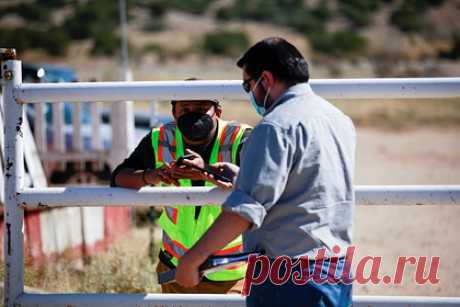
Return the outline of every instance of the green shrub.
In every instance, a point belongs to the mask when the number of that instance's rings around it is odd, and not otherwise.
[[[62,29],[56,28],[51,28],[38,29],[24,28],[19,28],[7,31],[0,32],[0,40],[4,47],[9,47],[16,48],[19,53],[31,49],[41,49],[52,55],[63,55],[65,54],[70,43],[70,39]]]
[[[233,31],[219,30],[217,31],[208,33],[204,36],[203,43],[203,48],[206,52],[217,55],[229,56],[234,57],[239,55],[245,50],[249,47],[249,38],[245,32]]]
[[[37,45],[39,46],[49,54],[57,56],[60,55],[65,55],[68,47],[70,43],[70,39],[67,34],[63,29],[55,27],[57,28],[52,28],[47,31],[40,32],[41,35],[39,37],[40,41],[37,41]]]
[[[446,1],[442,0],[426,0],[426,1],[429,6],[436,7],[441,5]]]
[[[336,47],[333,41],[332,36],[330,33],[326,32],[314,32],[307,35],[309,41],[313,50],[320,53],[331,54],[335,52]]]
[[[317,7],[310,9],[310,12],[312,16],[313,17],[319,22],[324,23],[330,20],[333,14],[332,13],[326,2],[320,2]]]
[[[121,44],[120,39],[115,35],[110,33],[106,33],[102,32],[103,33],[98,33],[94,36],[93,41],[93,45],[90,51],[92,55],[99,56],[112,56],[116,54],[120,48]]]
[[[148,4],[146,7],[149,11],[151,17],[160,17],[164,16],[168,9],[168,5],[166,1],[153,1],[153,2]]]
[[[236,0],[232,6],[222,8],[217,11],[217,18],[222,20],[241,19],[246,19],[263,20],[264,14],[263,9],[264,11],[265,7],[261,6],[262,1],[258,0],[251,0],[247,1],[243,0]]]
[[[214,0],[163,0],[163,2],[167,3],[168,7],[168,8],[175,9],[183,11],[194,14],[202,14],[207,10],[209,6],[213,1]]]
[[[425,25],[423,21],[423,13],[432,7],[436,7],[442,5],[444,2],[444,0],[405,0],[393,11],[390,18],[390,22],[404,32],[416,32],[422,30]]]
[[[253,0],[249,1],[243,0],[236,0],[232,6],[222,8],[217,11],[216,17],[221,20],[233,20],[231,19],[264,21],[292,28],[303,33],[307,33],[315,31],[324,31],[326,23],[331,17],[332,13],[327,4],[323,2],[314,7],[306,7],[303,1],[299,0]]]
[[[404,1],[401,6],[394,10],[390,18],[391,23],[397,27],[404,32],[416,32],[421,30],[423,24],[422,17],[417,9],[418,5],[417,6],[417,1]]]
[[[149,12],[150,18],[148,22],[144,27],[144,30],[149,31],[157,32],[163,30],[165,26],[164,23],[164,17],[168,9],[167,3],[164,1],[155,1],[151,3],[150,3],[143,8],[147,9]]]
[[[76,39],[86,39],[91,38],[97,35],[97,32],[103,30],[108,33],[115,31],[119,24],[119,15],[116,1],[106,0],[99,0],[97,1],[89,1],[78,6],[71,17],[67,19],[63,26],[71,38]]]
[[[164,59],[168,56],[168,52],[167,51],[164,47],[159,44],[155,43],[151,43],[144,46],[143,51],[147,53],[155,53],[159,58]]]
[[[40,0],[40,4],[49,8],[60,8],[66,5],[71,4],[73,4],[72,5],[76,3],[76,0]]]
[[[450,50],[448,51],[443,51],[439,53],[439,57],[449,59],[456,60],[460,58],[460,35],[454,35],[453,39],[452,40],[452,45]]]
[[[143,30],[150,32],[157,32],[161,31],[165,29],[165,23],[163,17],[157,17],[149,20],[147,24],[143,27]]]
[[[72,39],[78,40],[90,38],[92,34],[91,31],[91,26],[96,19],[97,21],[97,16],[91,12],[77,10],[74,14],[74,16],[68,19],[64,22],[63,27],[68,34]]]
[[[178,10],[193,14],[202,14],[207,10],[209,6],[214,0],[142,0],[135,0],[133,6],[139,7],[143,9],[149,9],[151,16],[161,16],[169,10],[172,9]]]
[[[88,39],[93,39],[93,45],[91,51],[91,55],[105,55],[110,56],[115,54],[120,47],[120,41],[115,32],[119,26],[119,15],[116,1],[106,0],[93,1],[83,2],[76,7],[73,15],[64,22],[63,27],[70,37],[75,40]]]
[[[412,7],[417,11],[419,12],[423,12],[432,7],[437,7],[443,4],[445,0],[405,0],[404,2],[403,0],[403,5],[408,5]]]
[[[0,40],[2,47],[15,48],[19,54],[23,51],[30,48],[30,44],[29,39],[30,35],[29,33],[30,31],[25,28],[19,28],[6,31],[0,31]]]
[[[286,25],[302,33],[308,34],[314,32],[324,32],[326,29],[326,25],[327,23],[325,17],[320,14],[314,10],[298,10],[291,13],[285,24]]]
[[[225,20],[234,19],[248,19],[272,22],[278,24],[287,24],[292,14],[294,14],[299,10],[303,11],[305,8],[302,0],[236,0],[232,6],[221,8],[217,13],[217,18]]]
[[[314,50],[318,52],[330,55],[341,56],[347,56],[358,55],[364,53],[367,47],[367,40],[359,35],[351,31],[338,31],[336,32],[317,32],[309,34],[308,37]]]
[[[370,24],[370,19],[375,11],[376,12],[379,6],[380,2],[377,0],[342,0],[338,2],[340,11],[350,22],[353,26],[357,27],[361,27],[366,26]]]
[[[16,5],[10,6],[5,7],[7,8],[2,8],[2,15],[7,14],[15,14],[21,17],[29,23],[42,22],[49,22],[50,18],[50,14],[48,9],[37,3],[21,3]]]

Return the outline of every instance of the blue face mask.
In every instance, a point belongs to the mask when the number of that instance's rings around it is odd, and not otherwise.
[[[256,111],[260,116],[263,116],[265,114],[266,110],[265,104],[269,94],[271,88],[268,89],[264,98],[264,100],[261,107],[260,105],[259,105],[256,99],[253,91],[257,86],[262,78],[262,75],[256,82],[255,86],[254,86],[253,90],[250,91],[249,95],[250,97],[250,101],[252,105]]]
[[[250,101],[252,105],[256,111],[260,116],[262,116],[264,115],[266,111],[265,107],[260,106],[258,105],[255,97],[253,92],[252,91],[249,93],[250,99]]]

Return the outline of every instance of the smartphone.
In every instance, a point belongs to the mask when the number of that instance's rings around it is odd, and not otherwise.
[[[202,172],[206,172],[212,175],[217,180],[225,182],[233,182],[232,180],[224,175],[217,172],[210,168],[208,164],[205,163],[205,168],[203,168],[195,166],[188,166],[190,167],[197,170]],[[192,159],[196,156],[192,154],[186,154],[178,159],[176,162],[176,166],[184,165],[183,160],[186,159]]]
[[[183,156],[178,159],[177,158],[176,165],[181,166],[179,165],[184,165],[183,160],[186,159],[192,159],[196,156],[192,154],[187,154]]]

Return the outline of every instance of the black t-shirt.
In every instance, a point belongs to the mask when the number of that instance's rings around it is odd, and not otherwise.
[[[152,146],[152,132],[150,131],[141,141],[129,157],[125,159],[122,163],[118,165],[112,173],[111,180],[111,186],[116,186],[114,178],[120,170],[128,168],[136,170],[143,170],[149,168],[155,168],[156,162],[154,152]],[[188,144],[184,141],[184,149],[190,149],[200,154],[205,162],[209,161],[210,156],[217,133],[216,134],[213,140],[208,145],[202,146],[196,146]],[[239,146],[237,150],[236,164],[240,165],[240,155],[242,147],[251,133],[252,128],[247,128],[244,132]],[[192,181],[192,186],[204,186],[204,181]]]

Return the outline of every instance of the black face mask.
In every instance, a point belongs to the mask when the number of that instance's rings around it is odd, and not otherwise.
[[[189,140],[194,141],[204,141],[210,138],[210,136],[215,124],[211,116],[207,114],[192,112],[190,112],[183,115],[178,118],[177,123],[178,127],[183,135]]]

